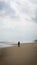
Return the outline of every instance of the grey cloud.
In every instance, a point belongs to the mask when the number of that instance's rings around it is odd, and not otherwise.
[[[29,9],[27,5],[22,5],[21,10],[23,13],[28,13],[29,11]]]
[[[20,20],[20,19],[19,15],[15,15],[17,16],[11,16],[11,20],[12,19],[15,21],[19,22]]]
[[[37,23],[37,19],[32,17],[31,16],[32,21]]]
[[[15,9],[10,7],[10,5],[7,5],[9,4],[2,1],[1,3],[0,1],[0,16],[10,16],[10,18],[15,20],[18,21],[20,20],[20,18],[16,11],[15,10]],[[4,11],[5,11],[5,13],[1,13]]]
[[[35,17],[31,17],[32,21],[36,22],[37,24],[37,8],[35,11]]]
[[[37,0],[28,0],[32,3],[37,4]]]
[[[0,0],[0,10],[2,10],[7,7],[5,3],[6,2],[1,2]]]
[[[32,10],[30,11],[30,7],[28,7],[28,5],[23,5],[21,6],[21,10],[20,11],[21,11],[21,13],[23,13],[24,15],[27,14],[27,15],[31,19],[25,18],[25,20],[32,21],[36,23],[37,22],[37,10],[35,9],[35,10]],[[36,10],[36,11],[35,10]],[[36,13],[36,14],[35,14]]]
[[[21,12],[22,13],[25,15],[26,14],[32,19],[28,20],[30,19],[26,19],[28,18],[25,19],[30,21],[31,20],[33,20],[35,23],[35,19],[37,22],[37,19],[32,17],[31,16],[32,13],[30,11],[28,5],[22,4],[18,1],[16,1],[16,4],[18,4],[18,9],[20,13],[19,14],[19,15],[17,14],[16,16],[16,12],[17,13],[13,8],[11,9],[10,5],[9,5],[6,3],[2,1],[0,1],[0,9],[1,13],[0,11],[0,16],[6,15],[4,16],[10,16],[10,18],[18,21],[20,20],[20,16],[19,16]],[[2,12],[4,9],[5,13],[2,13]],[[30,0],[30,1],[31,1],[32,0]],[[34,1],[35,1],[36,0],[34,0]]]
[[[0,9],[1,13],[0,13],[2,16],[5,15],[12,16],[16,14],[16,13],[14,9],[11,9],[11,7],[9,5],[2,1],[1,3],[0,1]],[[3,9],[6,13],[4,14],[2,14]]]

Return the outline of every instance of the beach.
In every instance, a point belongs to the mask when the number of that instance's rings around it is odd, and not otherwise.
[[[0,57],[0,65],[37,65],[37,43],[22,43],[19,48],[18,45],[10,46],[11,47],[2,48],[2,52],[0,51],[1,52]],[[0,47],[0,49],[1,49],[1,48]]]

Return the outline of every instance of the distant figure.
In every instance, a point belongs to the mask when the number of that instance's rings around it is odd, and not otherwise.
[[[18,47],[20,47],[20,41],[18,41]]]

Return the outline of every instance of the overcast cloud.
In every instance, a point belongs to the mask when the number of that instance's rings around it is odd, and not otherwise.
[[[36,39],[37,39],[37,0],[0,0],[0,41],[14,41],[12,42],[19,41],[32,41]]]

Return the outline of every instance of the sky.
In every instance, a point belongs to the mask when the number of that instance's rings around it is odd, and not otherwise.
[[[36,39],[37,39],[37,0],[0,0],[0,41],[10,41],[15,42],[19,41],[23,42],[28,41],[32,41]]]

